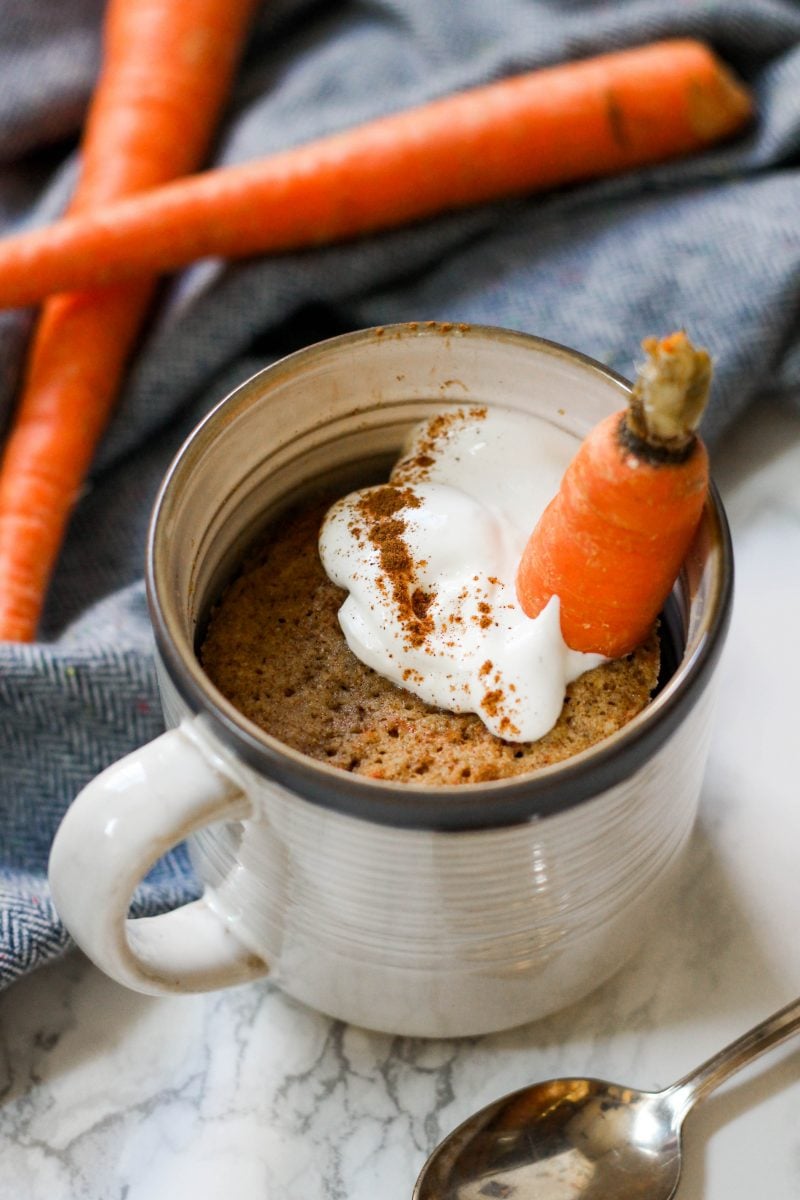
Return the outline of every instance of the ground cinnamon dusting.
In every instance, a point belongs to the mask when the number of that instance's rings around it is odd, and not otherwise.
[[[399,487],[389,484],[366,490],[355,507],[364,523],[363,535],[378,549],[380,565],[386,579],[378,582],[387,584],[393,605],[407,638],[407,645],[416,648],[421,647],[435,626],[428,612],[435,596],[418,586],[416,563],[404,538],[408,523],[399,514],[408,509],[419,508],[421,502],[410,487]],[[361,526],[350,525],[355,537],[362,533]]]
[[[504,696],[502,689],[496,689],[485,693],[480,705],[488,715],[492,717],[497,715],[503,702]]]
[[[446,439],[453,429],[463,427],[465,423],[483,420],[486,416],[488,409],[484,406],[474,406],[467,408],[450,409],[430,419],[427,425],[424,437],[416,442],[414,454],[400,460],[393,469],[392,478],[399,483],[419,482],[426,478],[429,470],[436,462],[441,442]]]
[[[479,626],[484,629],[489,628],[493,622],[491,606],[485,601],[482,601],[477,604],[479,614],[478,621]]]

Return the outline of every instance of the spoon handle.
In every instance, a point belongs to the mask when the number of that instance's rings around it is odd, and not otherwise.
[[[681,1079],[669,1089],[674,1106],[682,1117],[694,1104],[708,1095],[728,1078],[761,1054],[779,1044],[800,1029],[800,999],[797,999],[738,1038]]]

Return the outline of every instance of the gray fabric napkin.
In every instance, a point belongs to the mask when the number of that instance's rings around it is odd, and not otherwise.
[[[141,576],[145,529],[158,481],[184,436],[200,416],[235,384],[283,353],[338,331],[397,320],[454,320],[506,325],[569,344],[630,375],[642,336],[683,326],[716,357],[717,383],[703,433],[712,444],[746,406],[766,393],[800,396],[800,220],[800,8],[795,0],[705,0],[667,5],[660,0],[357,0],[271,0],[261,9],[212,158],[220,164],[242,161],[451,91],[554,62],[679,34],[704,38],[749,82],[757,97],[759,120],[744,137],[698,156],[600,182],[441,218],[349,245],[237,264],[203,263],[166,284],[74,518],[49,599],[41,643],[24,647],[0,643],[0,987],[58,954],[69,944],[46,889],[46,863],[52,836],[66,805],[94,773],[162,730]],[[102,0],[0,0],[0,233],[43,222],[62,211],[74,178],[76,141],[98,63]],[[182,851],[170,854],[136,895],[136,913],[154,913],[196,894],[196,882]],[[31,313],[0,312],[0,430],[13,404]]]

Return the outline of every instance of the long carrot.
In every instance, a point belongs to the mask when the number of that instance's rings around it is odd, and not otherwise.
[[[152,298],[153,284],[147,278],[98,292],[59,295],[45,306],[32,345],[19,407],[0,467],[0,639],[30,641],[35,635],[43,600],[69,515],[108,417],[126,363]],[[103,64],[82,140],[81,172],[71,204],[72,213],[88,213],[108,203],[192,170],[201,162],[229,84],[253,7],[253,0],[110,0],[105,19]]]
[[[699,150],[740,130],[751,114],[750,96],[704,44],[690,40],[670,40],[533,72],[449,97],[248,164],[211,171],[108,207],[0,242],[0,306],[25,305],[67,288],[97,286],[140,275],[173,270],[204,256],[241,257],[293,249],[359,236],[445,211],[617,172]]]
[[[517,592],[522,609],[531,617],[537,616],[554,594],[560,598],[561,629],[567,644],[575,650],[598,652],[612,659],[630,652],[645,640],[676,579],[700,519],[708,490],[708,456],[695,428],[703,411],[711,380],[710,358],[705,350],[696,350],[682,331],[661,340],[645,339],[647,360],[637,378],[628,410],[610,415],[589,433],[564,475],[558,493],[544,511],[527,544],[518,569]]]

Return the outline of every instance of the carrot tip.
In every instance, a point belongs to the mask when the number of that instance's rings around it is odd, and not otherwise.
[[[662,338],[648,337],[641,343],[647,357],[638,371],[626,420],[631,432],[651,447],[680,450],[691,443],[707,403],[712,375],[712,359],[705,348],[695,348],[683,330],[678,330]]]

